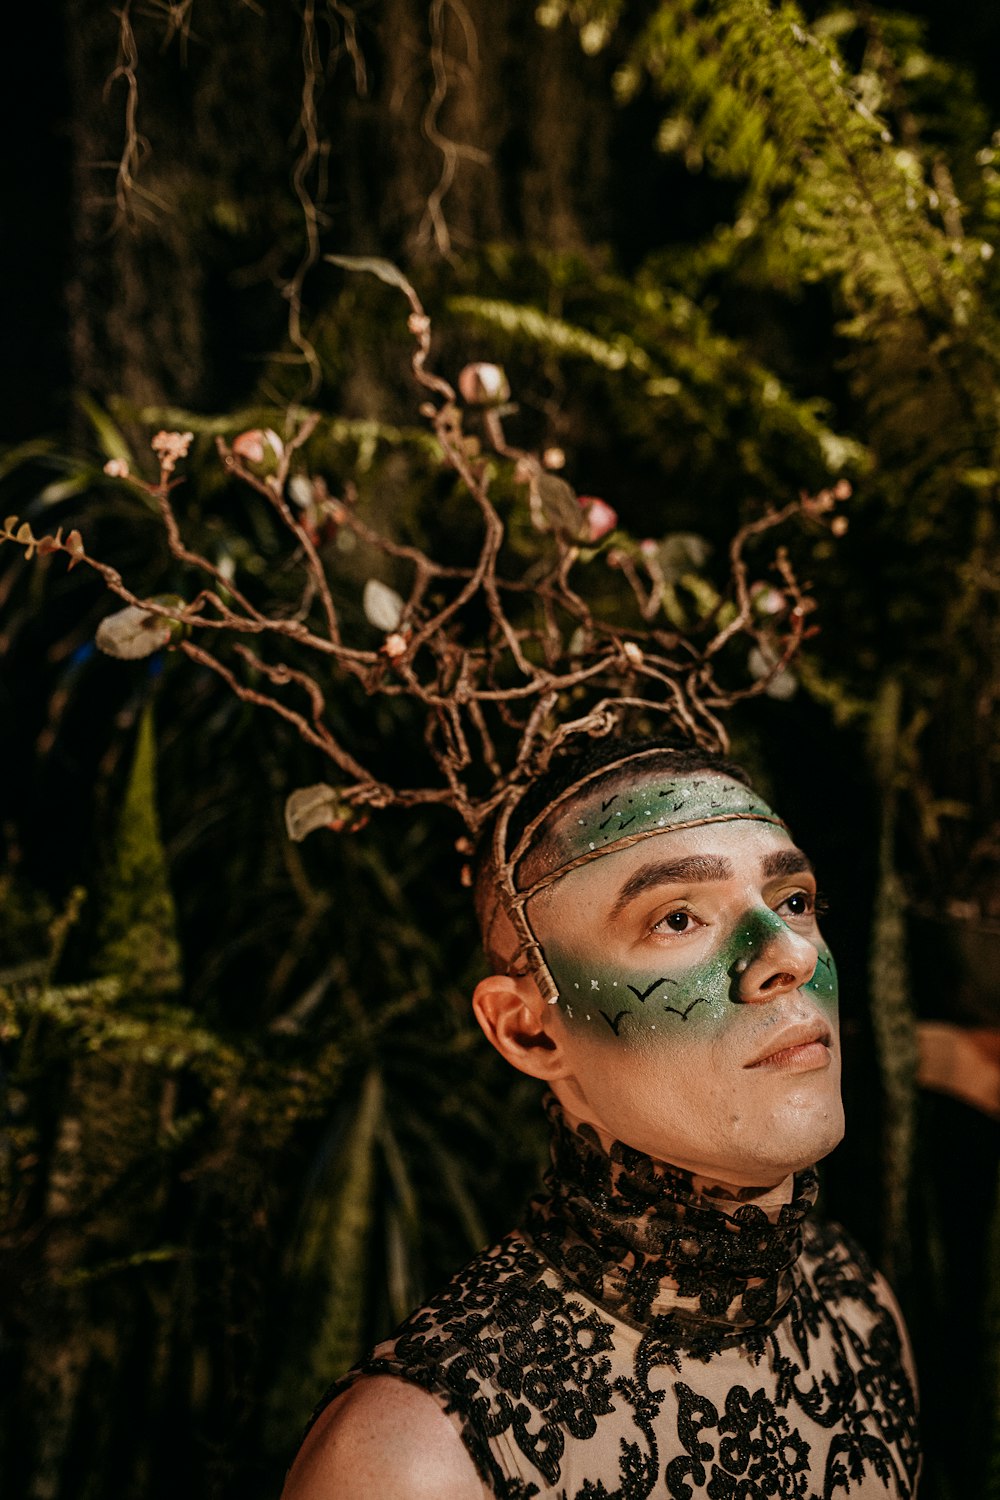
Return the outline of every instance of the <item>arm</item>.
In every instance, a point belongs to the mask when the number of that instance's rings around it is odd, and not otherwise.
[[[325,1410],[307,1436],[286,1481],[281,1500],[402,1500],[483,1500],[487,1492],[458,1433],[432,1395],[393,1377],[374,1376],[360,1379]]]

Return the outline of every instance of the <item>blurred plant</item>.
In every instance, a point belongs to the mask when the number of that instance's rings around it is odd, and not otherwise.
[[[11,1393],[0,1437],[5,1473],[20,1493],[42,1497],[70,1486],[81,1450],[97,1465],[111,1461],[127,1490],[149,1491],[150,1426],[182,1432],[173,1459],[179,1473],[200,1467],[199,1449],[224,1429],[228,1447],[270,1410],[267,1442],[254,1432],[254,1452],[273,1466],[269,1487],[274,1489],[322,1384],[424,1293],[449,1264],[456,1240],[471,1251],[487,1237],[481,1205],[498,1180],[489,1145],[496,1102],[506,1093],[514,1111],[501,1178],[531,1179],[540,1133],[522,1083],[467,1069],[474,1031],[463,1004],[460,969],[406,917],[402,867],[391,872],[371,849],[353,874],[353,898],[373,903],[372,883],[397,911],[398,924],[365,934],[363,952],[329,951],[307,991],[262,1028],[209,1023],[181,999],[174,912],[157,820],[152,719],[147,709],[140,725],[115,848],[98,891],[90,944],[97,978],[59,977],[73,957],[66,945],[81,921],[82,891],[55,920],[40,902],[18,908],[4,883],[4,950],[19,960],[0,971],[0,1040],[3,1050],[0,1270],[5,1288],[3,1369]],[[212,1460],[218,1483],[240,1470],[237,1452]],[[146,1362],[138,1424],[130,1371]],[[380,976],[376,995],[364,982],[372,969]]]
[[[8,777],[8,814],[40,871],[48,813],[60,851],[120,806],[134,720],[157,694],[168,850],[186,979],[177,1026],[224,1042],[246,1070],[299,1063],[330,1124],[310,1116],[264,1159],[253,1125],[226,1135],[215,1170],[186,1178],[192,1155],[160,1156],[166,1208],[141,1245],[196,1254],[131,1268],[126,1188],[108,1275],[86,1285],[73,1339],[48,1341],[44,1296],[28,1300],[4,1358],[32,1345],[70,1380],[91,1332],[111,1373],[114,1323],[122,1370],[151,1369],[107,1438],[107,1408],[78,1407],[70,1456],[47,1447],[41,1475],[73,1461],[103,1495],[148,1388],[175,1390],[160,1456],[194,1423],[199,1443],[233,1448],[247,1402],[260,1410],[282,1318],[291,1327],[271,1427],[289,1433],[309,1400],[353,1338],[385,1330],[394,1310],[505,1221],[536,1144],[515,1088],[473,1044],[459,999],[470,932],[451,848],[385,816],[366,839],[286,842],[280,806],[295,785],[294,820],[357,824],[367,804],[309,784],[317,748],[271,732],[210,666],[176,658],[225,639],[218,605],[188,620],[193,580],[237,616],[231,583],[262,616],[296,622],[330,644],[320,591],[301,592],[307,540],[320,560],[357,669],[329,681],[290,634],[244,635],[258,656],[322,677],[331,734],[381,786],[442,786],[432,757],[398,763],[414,732],[406,694],[366,698],[366,680],[404,687],[407,669],[437,682],[438,662],[411,651],[414,633],[466,586],[462,572],[435,578],[410,618],[415,564],[380,539],[461,571],[480,549],[483,515],[430,427],[410,426],[411,380],[385,327],[398,287],[342,288],[320,248],[377,244],[418,263],[441,369],[467,364],[450,435],[507,529],[497,577],[524,576],[531,588],[501,597],[514,628],[537,628],[534,565],[576,551],[567,580],[596,617],[617,619],[616,670],[653,638],[725,629],[739,603],[712,560],[741,525],[799,487],[846,502],[790,541],[797,577],[821,581],[824,627],[783,667],[790,600],[781,575],[755,568],[745,580],[759,640],[739,634],[717,661],[779,701],[763,736],[765,775],[786,742],[781,798],[816,810],[829,865],[839,847],[850,875],[839,943],[861,942],[871,804],[822,806],[834,786],[872,784],[881,830],[871,923],[870,1004],[882,1065],[884,1162],[882,1197],[850,1180],[835,1211],[883,1213],[884,1246],[903,1265],[915,1109],[912,990],[930,971],[916,933],[997,917],[997,341],[1000,144],[965,72],[928,51],[919,22],[899,11],[786,5],[552,0],[514,40],[490,6],[439,7],[424,57],[418,5],[400,44],[399,8],[326,8],[275,7],[264,17],[199,0],[197,8],[122,7],[144,65],[124,81],[156,150],[136,159],[136,129],[125,132],[125,208],[170,202],[159,261],[146,238],[97,245],[115,290],[75,300],[128,324],[132,379],[81,375],[108,403],[84,402],[98,461],[35,442],[5,456],[2,479],[26,549],[66,519],[65,556],[83,546],[130,582],[125,612],[99,628],[113,647],[155,653],[112,671],[90,645],[107,604],[99,574],[4,550],[1,647],[45,703],[37,738],[47,780]],[[39,1020],[37,1173],[62,1152],[57,1093],[104,1017],[141,1001],[74,1002],[73,1025]],[[939,1384],[953,1365],[932,1341],[923,1375],[933,1494],[979,1493],[982,1437],[968,1406],[942,1424]],[[46,913],[22,866],[4,879],[4,960],[38,986]],[[961,1318],[981,1336],[980,1308],[931,1227],[927,1275],[910,1301],[915,1329],[933,1301],[949,1343]],[[135,434],[193,432],[184,488],[167,488],[183,551],[164,541],[162,509]],[[68,931],[55,989],[101,972],[95,895]],[[219,300],[249,276],[289,294],[246,335],[243,304],[213,324]],[[970,1134],[942,1135],[938,1227],[964,1222],[953,1190]],[[296,689],[227,654],[239,682],[315,726]],[[325,1243],[365,1271],[362,1318],[323,1271]],[[190,1154],[225,1134],[190,1063],[180,1093],[206,1112]],[[245,354],[258,355],[287,314],[289,337],[245,399]],[[94,1072],[93,1088],[96,1141],[114,1134],[118,1095]],[[494,424],[543,456],[526,475],[491,439]],[[158,1099],[170,1052],[123,1063]],[[139,1091],[120,1128],[141,1143],[156,1110]],[[12,694],[0,714],[8,748],[31,720]],[[596,495],[587,500],[538,482],[570,467]],[[489,612],[472,608],[456,650],[488,638]],[[163,403],[163,392],[234,408],[210,417]],[[197,381],[209,323],[227,358]],[[383,153],[374,208],[361,189],[373,148]],[[856,1129],[845,1150],[863,1175],[871,1138]],[[302,58],[289,116],[270,106]],[[557,615],[572,673],[578,618]],[[328,1081],[309,1070],[323,1047],[340,1048]],[[165,69],[191,37],[184,89]],[[327,164],[348,211],[323,202]],[[327,87],[341,52],[354,87]],[[200,1448],[185,1471],[211,1489]],[[438,1151],[454,1141],[455,1192]],[[283,150],[297,130],[291,195]],[[166,1357],[170,1302],[183,1313]],[[534,679],[551,664],[524,646]],[[520,410],[496,413],[513,386]],[[935,999],[954,998],[954,968]],[[75,1248],[89,1266],[103,1247]]]

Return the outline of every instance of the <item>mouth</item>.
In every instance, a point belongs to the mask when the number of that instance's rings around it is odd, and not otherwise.
[[[829,1026],[818,1020],[814,1022],[800,1023],[786,1027],[768,1041],[767,1051],[743,1066],[748,1069],[755,1069],[798,1072],[827,1067],[830,1063],[832,1034]]]

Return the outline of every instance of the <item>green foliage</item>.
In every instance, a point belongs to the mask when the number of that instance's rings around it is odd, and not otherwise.
[[[907,1272],[909,1250],[907,1243],[908,1193],[913,1161],[916,1108],[917,1047],[906,937],[906,894],[896,863],[897,778],[899,766],[899,718],[901,694],[898,683],[889,678],[883,689],[871,723],[872,755],[882,794],[882,824],[879,841],[879,860],[870,943],[869,979],[873,1025],[885,1091],[883,1245],[887,1272],[895,1278]]]
[[[364,1284],[375,1219],[376,1149],[384,1105],[383,1087],[378,1073],[373,1070],[364,1079],[355,1112],[303,1205],[302,1217],[287,1269],[296,1286],[299,1319],[285,1349],[284,1362],[274,1386],[271,1419],[285,1443],[293,1442],[303,1418],[328,1384],[348,1369],[363,1341],[363,1302],[357,1291]],[[273,1410],[279,1400],[285,1409]]]
[[[4,645],[24,642],[44,705],[29,727],[2,705],[0,732],[53,747],[48,800],[66,808],[59,768],[77,764],[107,876],[84,905],[65,893],[82,872],[73,865],[41,895],[14,861],[0,876],[0,1038],[5,1046],[4,1265],[12,1295],[4,1371],[14,1392],[0,1442],[25,1495],[100,1495],[176,1492],[164,1455],[203,1493],[275,1494],[297,1433],[326,1380],[511,1217],[540,1151],[533,1090],[495,1067],[467,1016],[473,930],[444,830],[389,822],[336,845],[290,849],[279,811],[289,789],[317,780],[316,763],[193,669],[158,681],[156,747],[144,666],[97,663],[84,652],[107,605],[81,569],[45,557],[3,573]],[[412,230],[426,197],[404,126],[392,125],[401,165],[353,248],[406,257],[434,318],[436,364],[451,377],[469,358],[503,358],[519,408],[509,425],[516,442],[566,450],[568,479],[614,504],[627,532],[655,543],[666,617],[681,624],[711,605],[721,547],[752,508],[847,477],[854,486],[846,537],[807,531],[793,551],[821,594],[820,628],[798,673],[802,691],[758,732],[767,773],[782,741],[796,746],[775,796],[810,808],[850,767],[879,811],[880,845],[864,951],[882,1086],[883,1246],[906,1264],[905,1207],[914,1190],[913,989],[922,978],[907,952],[907,910],[957,900],[999,916],[997,551],[1000,142],[966,72],[928,50],[920,23],[903,11],[831,6],[806,27],[799,8],[755,0],[545,1],[521,41],[483,49],[482,129],[513,77],[566,70],[570,96],[641,156],[658,238],[599,244],[558,227],[572,191],[543,202],[552,233],[524,232],[496,209],[440,264]],[[256,427],[287,433],[314,407],[321,417],[301,463],[401,542],[434,540],[463,561],[471,544],[460,495],[440,474],[433,438],[417,425],[396,289],[317,264],[305,288],[305,329],[320,361],[321,387],[305,402],[299,353],[289,341],[264,363],[245,361],[227,412],[186,411],[191,389],[134,383],[103,406],[84,400],[88,451],[71,456],[37,441],[2,456],[0,478],[33,536],[65,518],[144,591],[182,592],[189,580],[166,552],[152,507],[100,468],[107,457],[143,467],[136,434],[156,425],[196,434],[188,481],[174,496],[185,534],[272,608],[300,604],[268,509],[227,482],[211,440]],[[279,282],[302,252],[298,207],[272,188],[297,104],[284,77],[271,99],[251,58],[243,76],[216,41],[232,10],[199,2],[191,66],[211,53],[212,95],[198,104],[198,159],[168,183],[172,229],[214,266],[235,246],[226,285],[259,257]],[[344,725],[391,767],[410,740],[400,712],[343,694],[335,705]],[[323,541],[340,614],[359,627],[374,554],[340,536]],[[148,359],[183,366],[193,304],[168,317],[176,244],[149,278],[164,320],[150,325]],[[838,807],[829,839],[850,845],[844,941],[864,925],[866,819]],[[912,1305],[948,1308],[947,1201],[928,1214],[927,1276]],[[4,813],[34,843],[39,804],[16,778]],[[515,548],[538,544],[514,487],[500,496]],[[355,166],[334,152],[332,178],[351,218],[360,212]],[[155,125],[188,94],[171,86],[143,117],[162,165]],[[254,97],[245,135],[231,121],[226,80]],[[235,145],[238,173],[209,139],[216,114]],[[390,157],[377,93],[359,112]],[[349,136],[340,83],[324,99]],[[104,728],[82,751],[81,708]],[[474,164],[479,185],[509,169]],[[552,121],[552,164],[566,145]],[[862,1197],[852,1179],[840,1213]],[[834,745],[816,771],[817,739]]]
[[[96,965],[99,972],[115,974],[128,991],[156,999],[176,993],[181,988],[180,957],[176,933],[176,916],[156,810],[156,760],[152,708],[147,708],[141,718],[133,764],[120,817],[114,858],[107,880],[108,895],[102,912]]]

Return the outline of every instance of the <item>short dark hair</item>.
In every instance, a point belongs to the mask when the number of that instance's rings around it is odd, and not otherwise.
[[[729,777],[749,787],[752,783],[745,769],[719,752],[706,749],[681,738],[608,735],[599,739],[590,739],[556,757],[546,771],[531,781],[513,811],[508,825],[505,855],[509,856],[528,825],[577,782],[590,774],[641,753],[663,751],[670,773],[687,774],[706,771]],[[486,957],[494,964],[498,963],[498,954],[490,950],[489,935],[495,909],[498,872],[494,857],[493,843],[497,814],[487,822],[480,834],[473,860],[475,905]],[[656,757],[651,755],[646,763],[652,769],[659,769]],[[628,775],[628,765],[621,765],[620,774]]]

